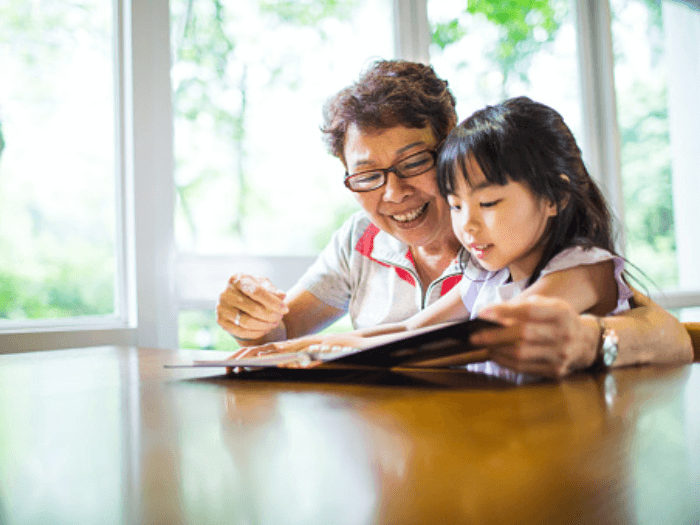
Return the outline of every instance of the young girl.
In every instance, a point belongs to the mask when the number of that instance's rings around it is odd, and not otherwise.
[[[388,338],[380,335],[410,330],[447,321],[476,316],[484,306],[509,300],[520,294],[537,294],[565,299],[579,313],[586,312],[601,316],[627,309],[632,292],[622,277],[624,261],[614,253],[609,213],[602,194],[586,170],[574,137],[558,112],[544,105],[521,96],[478,111],[452,130],[441,149],[437,166],[437,187],[450,206],[452,224],[455,235],[470,255],[460,284],[431,306],[404,322],[345,334],[309,337],[247,349],[245,357],[280,351],[295,351],[305,348],[323,351],[332,346],[366,347]],[[557,272],[575,270],[583,265],[596,265],[596,279],[583,279],[572,286],[572,279],[558,280]],[[491,373],[500,373],[495,363],[469,365],[470,369]]]

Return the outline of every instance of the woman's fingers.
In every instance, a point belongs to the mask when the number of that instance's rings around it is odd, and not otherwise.
[[[288,308],[284,301],[286,294],[278,289],[266,278],[240,274],[236,274],[229,279],[229,284],[228,288],[234,292],[232,298],[235,302],[239,300],[240,304],[234,304],[234,306],[242,307],[246,312],[255,317],[263,315],[267,312],[274,312],[281,316],[288,313]]]
[[[519,372],[525,372],[554,377],[561,377],[576,369],[588,366],[590,359],[591,349],[587,348],[589,338],[584,336],[585,327],[580,317],[569,304],[562,300],[537,296],[532,296],[506,302],[483,310],[479,316],[501,323],[504,327],[478,331],[470,339],[473,345],[489,349],[491,359],[502,365]]]
[[[241,274],[236,274],[230,278],[227,287],[220,296],[216,311],[218,324],[226,331],[239,338],[255,339],[263,336],[278,326],[283,317],[289,310],[284,302],[285,294],[273,286],[269,279]]]
[[[222,308],[221,306],[217,306],[217,322],[226,331],[237,337],[245,339],[256,339],[264,336],[278,326],[279,321],[267,322],[254,318],[243,312],[235,309],[231,310]]]

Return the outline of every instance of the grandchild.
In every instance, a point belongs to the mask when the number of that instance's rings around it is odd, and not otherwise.
[[[632,293],[622,277],[624,261],[614,253],[609,213],[602,194],[586,170],[574,137],[559,113],[545,105],[521,96],[478,111],[451,131],[441,149],[437,167],[438,188],[450,207],[454,234],[470,254],[461,283],[434,304],[404,322],[339,335],[315,336],[253,348],[245,352],[246,357],[274,351],[294,351],[314,345],[367,346],[381,341],[383,335],[467,317],[476,317],[480,309],[488,305],[509,300],[520,294],[537,294],[565,299],[580,313],[586,312],[601,316],[628,309]],[[558,287],[556,280],[540,280],[541,276],[583,265],[596,265],[599,273],[596,285]],[[488,363],[469,365],[470,369],[499,374],[498,365]]]

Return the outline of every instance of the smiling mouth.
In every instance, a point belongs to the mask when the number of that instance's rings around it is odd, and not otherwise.
[[[428,206],[428,203],[426,203],[415,210],[408,213],[397,215],[391,215],[391,218],[401,223],[406,223],[414,220],[421,216],[424,213]]]
[[[491,244],[485,244],[481,245],[471,244],[469,247],[472,253],[479,258],[483,256],[488,249],[493,245]]]

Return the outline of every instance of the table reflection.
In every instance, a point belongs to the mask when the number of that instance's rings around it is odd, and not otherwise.
[[[202,370],[163,370],[163,364],[178,360],[178,353],[134,348],[106,348],[0,357],[0,522],[7,525],[30,523],[263,523],[542,523],[690,523],[699,521],[700,451],[700,367],[623,369],[599,376],[580,374],[561,382],[542,382],[518,386],[471,377],[460,370],[453,373],[422,372],[291,376],[233,378]]]

